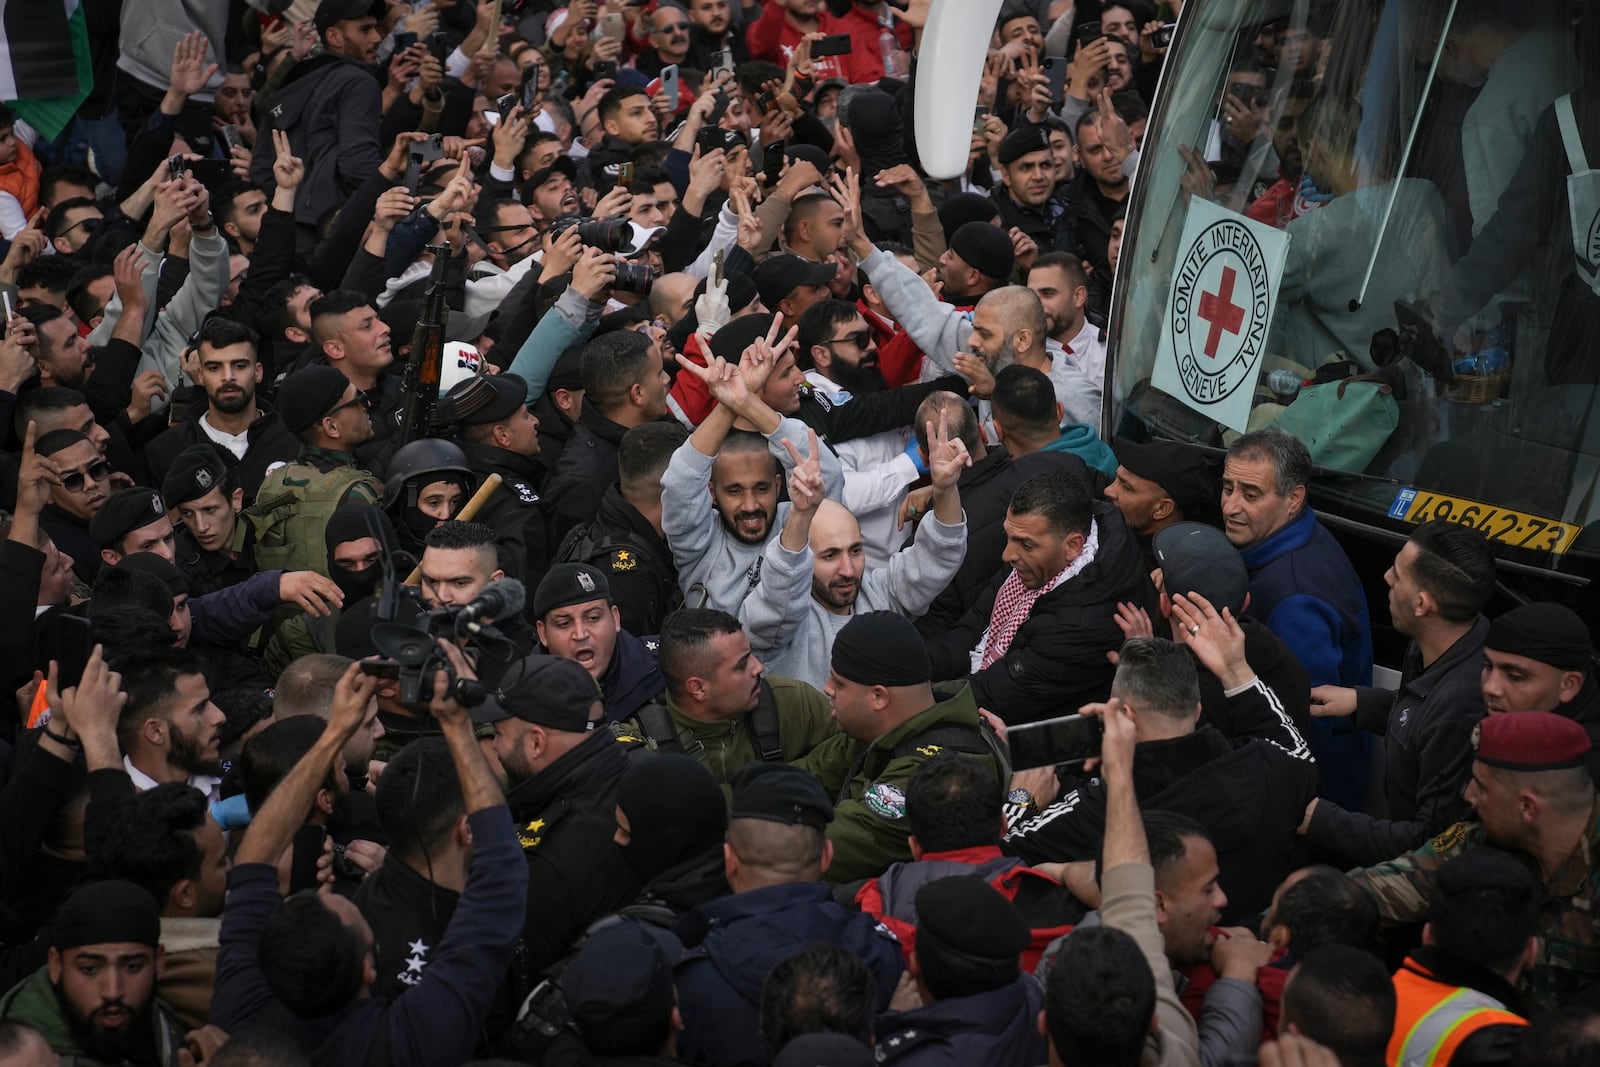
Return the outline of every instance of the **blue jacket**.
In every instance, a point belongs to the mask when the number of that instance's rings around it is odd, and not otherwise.
[[[621,629],[618,634],[611,663],[600,681],[607,718],[615,722],[627,721],[642,707],[663,694],[666,687],[658,662],[659,641],[655,636],[639,637]]]
[[[1083,423],[1071,423],[1062,428],[1060,437],[1041,448],[1042,452],[1070,453],[1078,456],[1090,467],[1098,471],[1109,479],[1115,479],[1118,465],[1114,451],[1102,440],[1091,426]]]
[[[679,1039],[678,1054],[683,1060],[718,1067],[759,1067],[768,1063],[759,1034],[761,987],[770,969],[814,941],[828,941],[856,953],[872,971],[877,987],[875,1013],[886,1009],[904,967],[898,940],[869,915],[846,910],[832,901],[832,887],[818,882],[767,886],[701,904],[681,919],[676,929],[688,950],[674,973],[685,1027]]]
[[[905,1067],[960,1067],[971,1064],[998,1065],[1033,1065],[1048,1060],[1047,1040],[1038,1032],[1037,1023],[1043,1000],[1042,986],[1031,975],[1021,974],[1009,985],[988,992],[938,1001],[914,1011],[884,1013],[877,1022],[877,1062]]]
[[[448,1067],[471,1060],[490,1006],[506,972],[524,918],[528,875],[506,806],[496,806],[469,816],[475,846],[465,890],[442,940],[427,958],[420,981],[389,1003],[381,997],[365,997],[322,1019],[296,1019],[275,1003],[256,957],[263,932],[280,903],[276,868],[262,863],[237,866],[229,873],[227,901],[222,920],[211,1021],[233,1033],[257,1018],[288,1029],[315,1067],[346,1067],[366,1063],[376,1044],[382,1053],[373,1059],[399,1067]]]
[[[1369,686],[1372,680],[1373,652],[1369,614],[1361,582],[1344,551],[1308,508],[1298,519],[1241,554],[1251,578],[1248,614],[1262,621],[1288,645],[1307,672],[1311,685]],[[1350,719],[1312,719],[1308,741],[1321,767],[1322,795],[1350,811],[1362,810],[1365,798],[1369,739]]]

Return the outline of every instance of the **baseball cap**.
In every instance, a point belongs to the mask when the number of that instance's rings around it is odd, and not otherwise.
[[[492,723],[514,718],[555,730],[571,733],[591,732],[603,725],[603,721],[591,721],[592,706],[602,698],[598,685],[586,669],[575,661],[542,654],[533,654],[507,670],[505,678],[515,680],[473,711],[474,723]]]
[[[797,288],[803,285],[828,285],[836,275],[837,269],[833,263],[814,263],[792,254],[782,253],[770,256],[757,266],[754,272],[754,279],[762,303],[769,309],[776,309],[779,302],[787,297]]]

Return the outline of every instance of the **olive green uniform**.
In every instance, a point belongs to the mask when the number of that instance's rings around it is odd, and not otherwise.
[[[1540,956],[1521,982],[1521,990],[1531,1008],[1546,1010],[1568,1003],[1600,977],[1600,931],[1597,927],[1597,908],[1600,904],[1600,805],[1597,801],[1587,835],[1546,886],[1547,897],[1539,918]],[[1353,878],[1375,896],[1383,920],[1396,923],[1427,921],[1429,894],[1436,871],[1447,861],[1486,842],[1483,827],[1477,822],[1457,822],[1409,855],[1351,872]],[[1526,853],[1508,853],[1527,863],[1537,878],[1541,872]]]
[[[833,860],[824,877],[842,883],[877,876],[893,862],[912,860],[907,839],[910,832],[905,819],[905,787],[918,766],[947,748],[969,753],[1000,774],[992,749],[985,740],[971,687],[965,685],[955,696],[935,705],[868,744],[839,733],[795,763],[813,774],[835,798],[835,816],[826,833],[834,848]],[[917,739],[936,731],[923,745]]]
[[[740,767],[759,758],[748,714],[723,722],[704,722],[689,717],[674,704],[669,691],[666,696],[666,708],[677,731],[677,742],[680,751],[708,767],[721,785],[726,786]],[[807,683],[784,677],[764,675],[762,681],[770,690],[778,712],[779,741],[784,759],[792,761],[808,754],[821,743],[837,734],[830,703],[824,695]],[[644,738],[651,750],[664,747],[644,729],[636,715],[623,726],[626,731]]]

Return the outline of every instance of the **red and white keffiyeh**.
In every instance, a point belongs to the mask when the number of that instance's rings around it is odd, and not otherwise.
[[[1019,628],[1029,615],[1036,601],[1045,594],[1078,574],[1093,561],[1098,547],[1098,525],[1093,521],[1082,551],[1067,567],[1038,589],[1030,590],[1023,583],[1014,568],[998,590],[991,614],[991,621],[973,655],[974,671],[986,669],[1006,654]]]

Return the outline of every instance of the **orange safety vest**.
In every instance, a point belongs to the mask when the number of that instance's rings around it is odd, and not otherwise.
[[[1394,977],[1397,1001],[1394,1029],[1387,1050],[1386,1063],[1391,1067],[1447,1067],[1459,1046],[1475,1032],[1492,1025],[1528,1025],[1527,1020],[1506,1009],[1500,1001],[1469,987],[1450,985],[1431,978],[1416,960],[1410,958]]]

